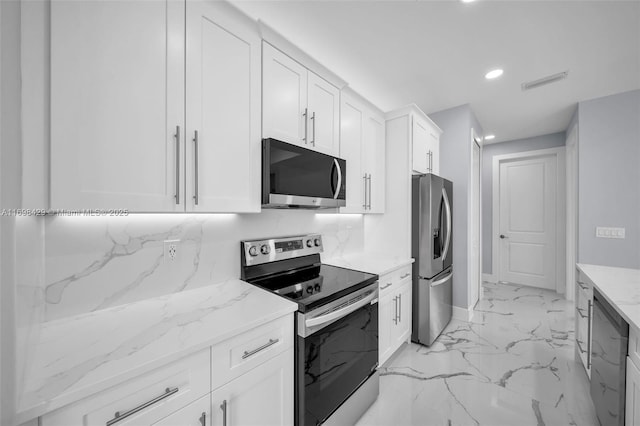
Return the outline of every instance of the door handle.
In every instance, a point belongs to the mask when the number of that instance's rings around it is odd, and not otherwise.
[[[436,287],[445,283],[452,277],[452,273],[449,273],[448,275],[441,279],[431,283],[430,286],[431,288]]]
[[[337,199],[340,193],[342,182],[342,171],[339,163],[338,160],[334,158],[334,164],[336,168],[338,176],[338,180],[333,198]]]
[[[312,112],[312,114],[310,120],[312,120],[312,138],[311,143],[315,148],[315,141],[316,135],[315,137],[316,121],[315,112]]]
[[[367,176],[366,172],[363,176],[364,188],[364,200],[363,209],[366,209],[367,207]]]
[[[175,189],[175,193],[176,205],[180,204],[180,146],[180,126],[176,126],[176,132],[174,136],[176,141],[176,165],[175,163],[176,170]]]
[[[302,139],[305,144],[307,144],[308,126],[308,119],[307,121],[308,114],[308,110],[306,107],[302,115],[304,118],[304,135],[303,139]]]
[[[225,399],[220,406],[221,411],[222,409],[223,419],[223,426],[227,426],[227,400]]]
[[[500,237],[500,239],[507,239],[510,237],[503,235],[505,234],[501,234]]]
[[[394,302],[394,316],[393,320],[396,325],[398,324],[398,314],[397,316],[398,308],[398,296],[397,296],[393,298]]]

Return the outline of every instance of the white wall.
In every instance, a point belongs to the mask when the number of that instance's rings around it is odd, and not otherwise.
[[[578,206],[578,262],[632,268],[640,268],[640,90],[636,90],[578,103],[579,172],[578,183],[579,187]],[[596,226],[615,227],[622,227],[626,229],[626,239],[608,239],[595,237]]]
[[[493,205],[493,196],[492,192],[493,178],[493,157],[497,155],[501,155],[565,146],[565,132],[560,132],[552,134],[505,142],[493,144],[485,144],[483,148],[482,157],[482,198],[481,202],[482,214],[482,247],[483,253],[482,272],[486,274],[492,274],[492,240],[493,232],[492,227],[493,213],[492,209]]]

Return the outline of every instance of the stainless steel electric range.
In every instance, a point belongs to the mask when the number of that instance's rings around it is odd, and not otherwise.
[[[378,275],[322,264],[320,260],[322,249],[322,239],[318,234],[241,242],[241,279],[282,296],[297,303],[295,351],[295,425],[338,425],[353,424],[377,398],[379,378],[376,370],[378,365]]]

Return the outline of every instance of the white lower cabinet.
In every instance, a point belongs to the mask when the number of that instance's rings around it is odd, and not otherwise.
[[[575,326],[575,333],[576,351],[589,377],[590,377],[591,357],[591,337],[593,297],[593,285],[582,272],[578,269],[576,273],[575,301],[576,305]]]
[[[168,416],[159,421],[152,424],[152,426],[211,426],[211,395],[207,393],[207,395],[199,399]]]
[[[46,414],[39,419],[39,426],[83,426],[96,425],[119,426],[139,426],[143,425],[170,426],[292,425],[294,412],[293,379],[294,358],[293,351],[293,315],[290,314],[245,332],[157,369],[119,384],[108,389]]]
[[[211,426],[258,425],[268,426],[293,425],[293,348],[281,354],[215,390],[211,393],[212,401]]]
[[[79,426],[96,425],[133,426],[154,424],[197,399],[209,394],[210,390],[209,370],[210,366],[210,348],[201,351],[143,375],[132,379],[92,396],[47,414],[41,418],[41,426]]]
[[[384,364],[390,357],[404,342],[409,340],[411,332],[412,284],[411,275],[410,271],[411,265],[390,273],[380,276],[379,319],[379,365]]]
[[[625,426],[634,426],[640,424],[640,371],[633,362],[630,357],[627,357],[626,389],[625,414]]]

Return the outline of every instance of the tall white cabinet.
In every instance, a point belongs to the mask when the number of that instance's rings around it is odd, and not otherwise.
[[[346,213],[384,213],[385,207],[385,123],[383,113],[377,108],[349,88],[344,88],[341,94],[341,131],[340,156],[346,160],[348,165],[347,182],[347,205],[340,211]]]
[[[265,41],[263,47],[263,137],[276,139],[337,157],[339,153],[339,123],[340,89]]]
[[[227,3],[211,1],[96,2],[59,0],[51,4],[51,208],[93,208],[108,209],[119,208],[145,212],[201,211],[220,212],[259,212],[260,95],[261,91],[260,40],[256,24]],[[243,179],[229,179],[239,168],[245,172]]]

